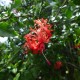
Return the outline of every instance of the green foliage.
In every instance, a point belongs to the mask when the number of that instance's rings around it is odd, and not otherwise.
[[[80,48],[75,48],[75,45],[80,44],[80,5],[80,1],[74,0],[13,0],[11,7],[9,7],[5,8],[0,6],[0,36],[3,37],[8,37],[8,41],[5,43],[0,43],[0,80],[80,80]],[[30,52],[28,54],[24,54],[24,51],[23,46],[25,42],[24,37],[24,35],[28,33],[30,27],[34,28],[34,20],[39,18],[43,18],[48,19],[49,23],[50,23],[54,26],[52,27],[53,33],[52,38],[48,44],[44,44],[46,45],[46,50],[45,48],[44,54],[48,59],[51,63],[51,66],[48,65],[45,59],[42,54],[39,54],[35,55]],[[57,62],[55,61],[60,61],[62,62],[62,66],[60,70],[55,70],[54,68],[54,64]]]
[[[65,15],[66,13],[66,17],[70,19],[72,17],[72,13],[71,9],[67,8],[69,9],[67,9]]]
[[[21,73],[17,73],[16,78],[15,76],[13,80],[19,80],[20,74]]]

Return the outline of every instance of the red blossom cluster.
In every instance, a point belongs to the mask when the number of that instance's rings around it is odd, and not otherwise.
[[[30,33],[26,34],[24,37],[26,41],[24,45],[24,48],[28,49],[26,51],[27,54],[28,50],[30,50],[34,53],[32,54],[36,54],[40,53],[40,55],[43,51],[44,49],[45,51],[45,43],[48,43],[49,42],[52,35],[52,30],[51,29],[52,25],[48,23],[48,21],[49,20],[45,19],[41,18],[43,19],[34,20],[34,29],[30,28]]]
[[[54,65],[54,69],[57,70],[59,70],[62,66],[62,62],[61,61],[57,61]]]

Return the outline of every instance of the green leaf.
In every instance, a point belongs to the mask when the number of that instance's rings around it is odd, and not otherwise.
[[[19,80],[20,74],[21,73],[17,73],[16,78],[15,76],[13,80]]]
[[[21,0],[14,0],[15,2],[16,7],[17,6],[21,5]]]
[[[12,36],[18,36],[19,35],[17,31],[13,30],[9,23],[7,22],[1,22],[0,25],[0,36],[6,37],[5,36],[7,37]]]
[[[70,8],[68,8],[65,13],[67,18],[70,19],[71,18],[73,13]]]
[[[14,30],[8,31],[9,30],[3,31],[5,30],[0,30],[0,36],[5,37],[15,36],[19,36],[18,32]]]
[[[6,30],[9,26],[8,22],[1,22],[0,25],[0,29],[2,29]]]
[[[15,8],[20,6],[22,2],[21,0],[14,0],[14,4],[11,6]]]
[[[80,28],[77,28],[73,31],[75,31],[76,35],[80,35]]]
[[[0,30],[0,36],[7,37],[14,36],[12,34],[2,30]]]

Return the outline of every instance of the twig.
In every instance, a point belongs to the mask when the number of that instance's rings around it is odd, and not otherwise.
[[[60,9],[59,7],[57,14],[56,12],[55,19],[57,17],[60,11]],[[62,6],[65,4],[66,0],[64,0],[64,3],[63,1]],[[54,20],[53,19],[53,21],[54,21]]]
[[[73,64],[69,62],[65,62],[68,64],[74,67],[80,71],[80,68]]]

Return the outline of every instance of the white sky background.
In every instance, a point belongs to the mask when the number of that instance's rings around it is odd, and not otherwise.
[[[0,6],[2,6],[7,7],[11,5],[9,4],[13,2],[10,0],[0,0]]]
[[[8,37],[0,37],[0,43],[3,43],[7,41]]]
[[[0,6],[9,7],[12,2],[11,0],[0,0]],[[0,42],[3,43],[7,41],[8,37],[0,37]]]

